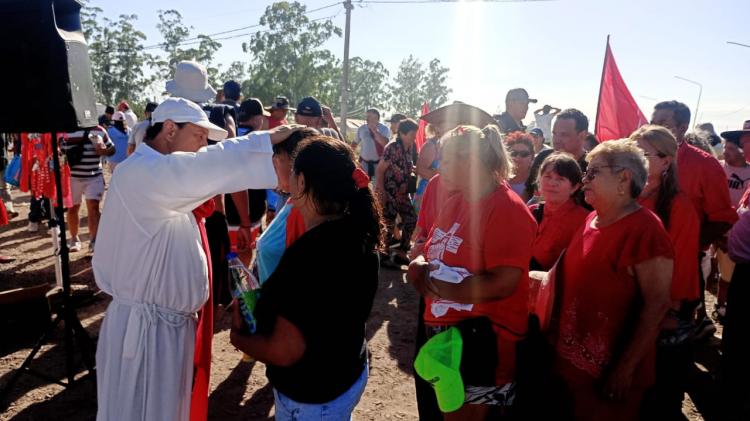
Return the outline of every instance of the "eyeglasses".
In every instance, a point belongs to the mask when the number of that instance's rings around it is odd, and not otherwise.
[[[619,166],[613,165],[614,166],[608,165],[596,167],[589,167],[586,172],[584,172],[582,179],[584,181],[593,181],[599,174],[603,168],[618,168],[620,169],[614,172],[619,172],[625,169]]]
[[[531,156],[531,152],[527,151],[520,151],[512,150],[514,151],[510,151],[510,156],[513,157],[517,157],[526,158],[530,156]]]

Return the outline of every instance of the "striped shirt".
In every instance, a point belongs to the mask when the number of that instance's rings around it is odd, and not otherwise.
[[[102,174],[102,167],[101,162],[102,158],[96,152],[94,144],[88,139],[84,138],[85,130],[81,130],[66,134],[66,140],[61,147],[64,152],[70,149],[79,143],[83,143],[84,149],[82,159],[77,165],[71,166],[71,177],[90,178],[98,176]],[[103,139],[107,148],[114,146],[107,133],[102,127],[98,126],[89,130],[89,136],[93,136],[100,135]]]

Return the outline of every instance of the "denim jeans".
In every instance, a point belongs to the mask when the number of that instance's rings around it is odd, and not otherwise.
[[[293,400],[274,389],[275,405],[275,419],[278,421],[346,421],[352,419],[351,414],[358,403],[365,389],[367,383],[369,368],[365,365],[363,372],[351,387],[344,393],[333,400],[322,404],[310,404],[297,402]]]

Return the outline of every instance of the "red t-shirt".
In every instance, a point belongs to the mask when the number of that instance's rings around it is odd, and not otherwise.
[[[474,275],[501,266],[520,268],[523,273],[513,294],[500,300],[479,304],[473,304],[470,308],[456,309],[451,301],[426,299],[425,323],[435,325],[453,325],[462,320],[485,315],[495,323],[498,336],[499,365],[495,374],[499,385],[512,381],[515,365],[515,346],[521,335],[525,334],[528,321],[528,266],[531,256],[531,247],[538,227],[527,207],[504,182],[496,191],[479,201],[472,203],[465,201],[462,194],[455,194],[442,206],[425,248],[428,260],[439,259],[448,266],[465,268]],[[435,309],[449,307],[443,314]]]
[[[441,208],[445,205],[447,200],[456,193],[449,190],[441,183],[439,173],[429,180],[428,184],[424,191],[420,211],[418,217],[417,226],[421,229],[425,236],[429,234]]]
[[[292,206],[286,222],[286,238],[285,243],[287,248],[289,247],[306,232],[304,220],[301,213],[297,208]]]
[[[548,207],[544,206],[542,220],[532,248],[532,256],[541,266],[543,270],[549,270],[556,261],[562,252],[568,245],[575,232],[581,229],[585,220],[589,213],[589,210],[577,205],[573,199],[570,199],[555,211],[550,211]],[[537,204],[530,207],[532,211],[538,208]]]
[[[684,142],[679,146],[677,156],[678,174],[681,190],[685,192],[694,204],[701,224],[706,221],[719,222],[726,222],[732,224],[737,221],[737,215],[732,205],[724,171],[718,160],[709,154],[685,142]]]
[[[680,301],[684,300],[691,301],[700,298],[700,288],[698,274],[698,264],[697,257],[699,250],[700,223],[694,207],[687,195],[680,192],[673,200],[670,215],[670,224],[668,231],[674,251],[674,268],[671,291],[673,301]],[[656,194],[651,197],[639,200],[639,204],[654,212]]]
[[[639,288],[636,278],[628,273],[628,268],[657,257],[673,257],[673,252],[669,237],[657,216],[645,208],[641,208],[611,225],[601,228],[592,227],[592,222],[598,213],[592,212],[586,220],[584,227],[574,235],[564,257],[558,282],[562,282],[562,296],[560,316],[556,345],[558,356],[579,370],[572,378],[600,378],[617,359],[622,350],[622,345],[629,342],[639,318]],[[635,382],[641,385],[653,382],[656,342],[652,350],[640,365]],[[571,373],[561,373],[567,379],[571,378]]]
[[[277,120],[270,118],[268,118],[268,128],[271,129],[282,125],[286,125],[289,124],[286,119]]]

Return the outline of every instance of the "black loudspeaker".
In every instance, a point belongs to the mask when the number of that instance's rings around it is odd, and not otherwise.
[[[0,132],[61,132],[74,131],[81,127],[91,127],[97,124],[96,104],[87,45],[81,26],[80,10],[83,4],[75,0],[0,0],[0,93]]]

